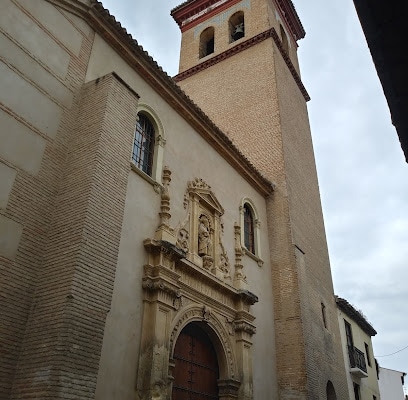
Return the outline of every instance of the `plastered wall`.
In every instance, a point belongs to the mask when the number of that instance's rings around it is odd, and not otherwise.
[[[244,272],[247,277],[249,289],[259,297],[259,302],[253,306],[257,331],[253,338],[254,397],[260,399],[277,392],[275,376],[275,347],[273,337],[274,326],[271,311],[272,296],[265,198],[258,193],[199,135],[165,102],[138,76],[114,52],[102,39],[97,37],[94,44],[86,80],[95,79],[114,68],[140,96],[139,102],[151,107],[162,123],[165,141],[163,164],[168,166],[172,172],[172,179],[169,190],[171,198],[171,226],[176,227],[184,220],[186,213],[183,202],[188,182],[196,178],[201,178],[208,184],[225,210],[223,217],[224,227],[223,242],[231,263],[234,263],[234,236],[233,225],[240,220],[240,208],[242,197],[248,197],[254,202],[261,224],[260,239],[264,263],[262,267],[249,256],[244,257]],[[138,353],[141,331],[141,313],[143,264],[147,262],[147,254],[142,245],[143,240],[153,236],[159,222],[160,195],[156,193],[152,184],[132,170],[129,174],[124,218],[111,309],[108,315],[96,394],[98,399],[117,398],[134,398],[134,381],[137,373]]]

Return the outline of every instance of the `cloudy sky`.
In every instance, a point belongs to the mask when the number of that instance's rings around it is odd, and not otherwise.
[[[384,357],[408,346],[408,321],[407,317],[408,277],[408,166],[405,162],[395,129],[391,123],[389,112],[352,0],[293,0],[307,34],[299,43],[299,55],[303,82],[312,99],[308,104],[335,290],[336,294],[346,299],[365,314],[378,333],[374,340],[374,352],[383,367],[408,372],[408,348],[393,355]],[[171,77],[177,73],[180,42],[179,28],[169,14],[171,9],[180,4],[183,0],[103,0],[104,5]]]

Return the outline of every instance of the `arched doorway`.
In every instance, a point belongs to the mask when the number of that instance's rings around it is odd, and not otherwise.
[[[175,363],[174,372],[174,378],[172,394],[172,400],[203,400],[218,399],[218,389],[219,369],[217,357],[213,344],[205,331],[197,323],[190,323],[181,332],[177,340],[174,350],[173,358]]]
[[[331,381],[329,380],[327,384],[326,389],[327,400],[337,400],[337,399],[334,387]]]

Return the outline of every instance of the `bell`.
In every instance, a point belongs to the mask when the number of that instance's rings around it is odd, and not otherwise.
[[[244,37],[244,25],[245,24],[241,23],[237,25],[236,25],[234,29],[234,31],[232,35],[233,39],[236,40],[240,39],[240,38]]]

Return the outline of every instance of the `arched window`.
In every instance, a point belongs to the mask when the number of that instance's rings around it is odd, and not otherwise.
[[[200,38],[199,58],[202,58],[210,54],[214,53],[214,28],[212,27],[208,27],[201,33]]]
[[[233,14],[229,20],[229,21],[230,43],[240,39],[245,36],[245,32],[244,13],[241,11],[239,11],[234,14]]]
[[[327,328],[327,324],[326,309],[325,305],[322,301],[321,304],[321,309],[323,324],[325,328]]]
[[[327,383],[326,390],[326,394],[327,400],[337,400],[337,399],[334,387],[331,381],[329,380]]]
[[[285,31],[282,25],[280,25],[280,29],[281,39],[282,45],[286,53],[289,54],[289,44],[287,36]]]
[[[240,209],[241,245],[245,254],[256,260],[259,266],[263,265],[261,253],[260,236],[260,227],[261,225],[257,210],[253,202],[250,198],[246,197],[241,200]]]
[[[147,174],[151,176],[152,174],[153,160],[155,140],[155,130],[153,125],[149,118],[143,113],[138,113],[138,119],[136,123],[134,143],[132,156],[132,160],[138,168]]]
[[[251,208],[247,202],[244,206],[244,243],[247,250],[249,251],[253,254],[255,254],[255,236],[254,217],[253,212]]]

